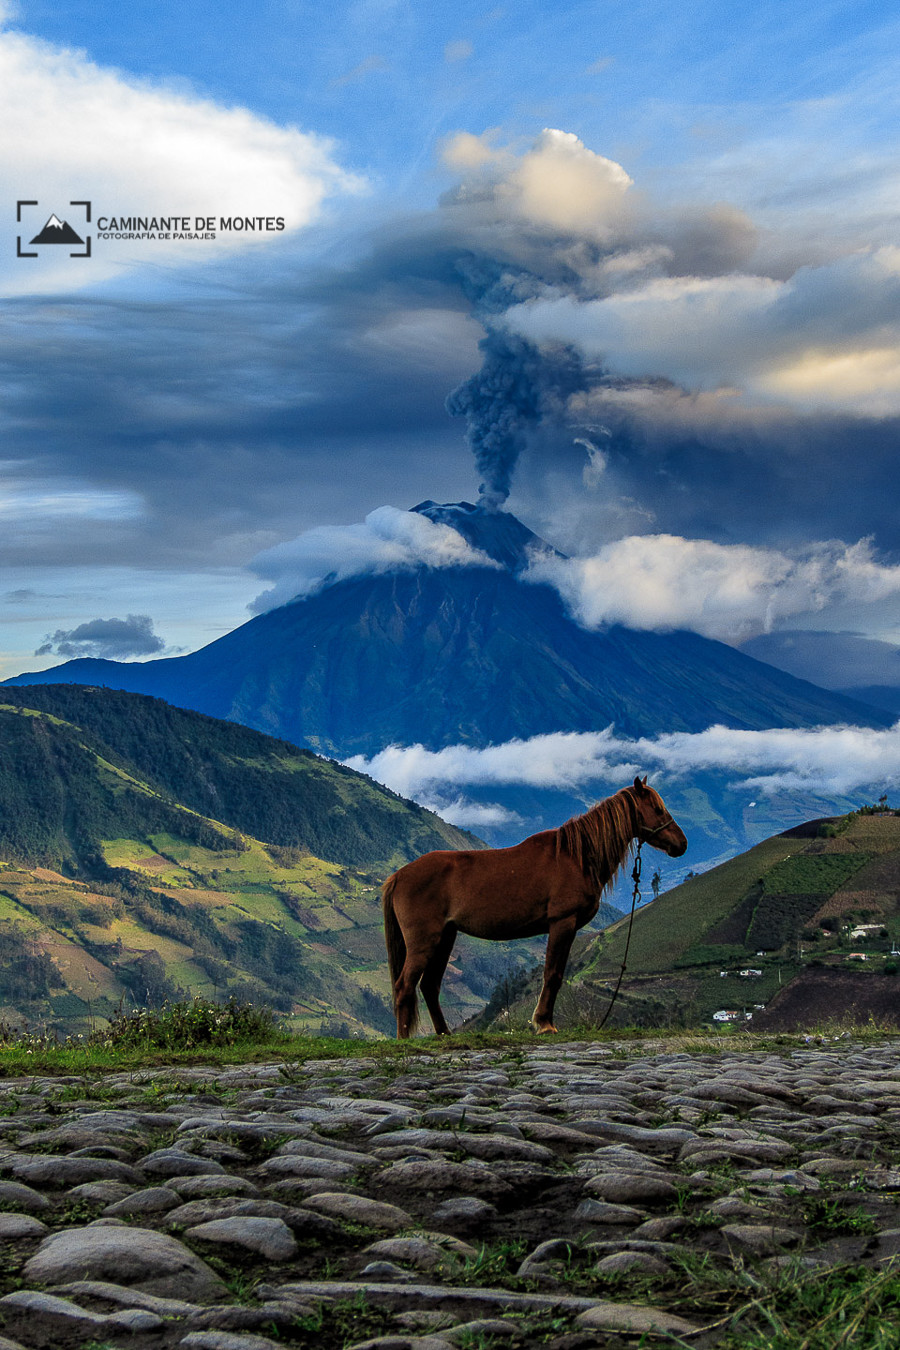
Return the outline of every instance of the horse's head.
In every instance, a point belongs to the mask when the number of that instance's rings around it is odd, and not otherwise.
[[[635,778],[633,788],[627,790],[636,807],[635,835],[639,842],[646,842],[673,857],[678,857],[684,854],[687,848],[687,838],[667,809],[659,793],[649,786],[645,775],[643,780],[639,777]]]

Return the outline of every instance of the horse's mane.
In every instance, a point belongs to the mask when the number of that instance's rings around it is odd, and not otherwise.
[[[571,857],[583,871],[597,897],[612,884],[633,848],[635,812],[632,798],[627,787],[596,804],[585,814],[570,819],[556,831],[556,850]]]

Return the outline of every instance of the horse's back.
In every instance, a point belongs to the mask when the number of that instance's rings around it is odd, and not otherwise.
[[[480,852],[472,850],[437,850],[423,855],[400,868],[387,880],[395,882],[396,887],[413,890],[430,885],[467,867],[471,859],[483,856]]]

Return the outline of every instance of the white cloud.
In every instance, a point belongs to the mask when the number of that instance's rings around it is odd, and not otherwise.
[[[716,725],[699,734],[672,733],[634,744],[637,751],[653,757],[667,772],[679,775],[702,769],[726,771],[741,786],[766,793],[796,789],[827,795],[842,795],[867,786],[894,787],[900,784],[900,722],[886,731],[843,725],[809,730],[777,729],[765,731],[739,731]]]
[[[838,411],[867,416],[897,415],[900,405],[900,249],[887,246],[815,267],[803,267],[787,280],[733,272],[717,276],[639,276],[624,271],[617,280],[607,263],[603,270],[613,292],[591,297],[548,293],[508,308],[503,321],[515,332],[537,343],[570,342],[618,376],[636,380],[662,377],[690,390],[728,390],[755,404],[773,403],[802,411]]]
[[[545,554],[535,556],[523,579],[557,588],[577,622],[590,629],[613,623],[649,630],[684,628],[721,640],[735,643],[793,616],[819,611],[832,602],[872,603],[900,593],[900,566],[881,565],[873,556],[869,540],[850,546],[830,542],[811,546],[798,558],[777,550],[741,545],[727,545],[663,534],[631,536],[605,546],[594,556],[565,559]]]
[[[444,58],[447,63],[455,63],[467,60],[474,54],[474,47],[470,41],[463,39],[447,42],[444,48]]]
[[[84,222],[83,209],[69,204],[77,198],[93,202],[92,228],[99,216],[283,216],[287,233],[311,223],[330,194],[358,190],[361,182],[339,168],[331,141],[292,127],[279,126],[241,107],[223,107],[192,93],[96,65],[84,52],[56,47],[14,30],[0,32],[0,173],[11,199],[38,200],[38,208],[24,208],[23,223],[8,225],[5,285],[12,292],[91,283],[141,262],[196,263],[261,238],[256,234],[218,232],[216,241],[118,242],[93,240],[92,259],[69,259],[67,248],[44,249],[39,259],[16,259],[15,234],[44,224],[52,211],[78,229]]]
[[[900,722],[888,731],[846,726],[811,729],[735,730],[716,725],[701,733],[671,733],[633,740],[617,737],[611,727],[596,733],[555,733],[478,749],[457,744],[435,752],[418,745],[390,747],[369,759],[357,755],[346,763],[405,796],[430,803],[475,786],[525,786],[535,788],[580,789],[611,782],[626,783],[636,772],[663,772],[669,777],[682,777],[702,770],[726,773],[733,786],[767,794],[793,789],[826,796],[841,796],[862,788],[886,789],[900,786]]]
[[[461,189],[457,203],[466,208],[472,201],[489,204],[486,210],[501,218],[528,222],[537,226],[597,240],[608,238],[612,227],[623,220],[625,196],[633,181],[621,165],[591,150],[573,133],[546,127],[529,150],[518,157],[505,148],[494,148],[492,131],[479,137],[463,132],[448,138],[443,147],[443,157],[447,166],[473,179]]]
[[[427,566],[433,568],[467,566],[499,567],[490,557],[470,545],[456,530],[411,511],[385,506],[370,513],[362,524],[317,527],[259,554],[250,565],[255,574],[275,585],[257,598],[251,607],[254,612],[261,612],[311,594],[325,586],[351,577]]]
[[[438,795],[422,798],[420,804],[439,815],[445,820],[461,828],[476,831],[480,829],[489,829],[514,826],[522,823],[522,818],[516,813],[497,803],[481,803],[461,795],[450,798]]]
[[[517,785],[533,787],[575,788],[592,779],[603,776],[620,763],[626,743],[614,736],[613,728],[595,733],[555,733],[512,741],[482,749],[464,745],[449,746],[439,751],[431,751],[419,744],[410,746],[390,746],[370,759],[359,755],[345,762],[351,767],[368,774],[400,794],[418,800],[420,794],[455,788],[489,785]]]

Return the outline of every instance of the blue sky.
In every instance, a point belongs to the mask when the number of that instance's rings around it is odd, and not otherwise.
[[[21,3],[0,33],[0,157],[5,188],[0,345],[0,676],[49,666],[71,653],[141,656],[195,648],[242,622],[266,585],[282,597],[307,586],[310,557],[342,564],[367,528],[381,550],[386,517],[370,528],[357,524],[380,507],[473,497],[495,468],[475,470],[463,416],[449,417],[445,397],[481,371],[457,403],[476,442],[495,413],[497,372],[525,371],[532,405],[518,408],[508,507],[580,560],[553,581],[584,623],[682,624],[733,642],[771,630],[854,630],[895,644],[900,638],[900,536],[893,485],[900,401],[900,257],[896,250],[899,22],[884,4],[579,3],[441,7],[424,3]],[[101,214],[280,215],[285,229],[190,240],[96,240],[89,262],[46,247],[35,260],[16,258],[15,201],[38,199],[24,223],[39,226],[83,197]],[[638,552],[642,577],[613,607],[608,597]]]

